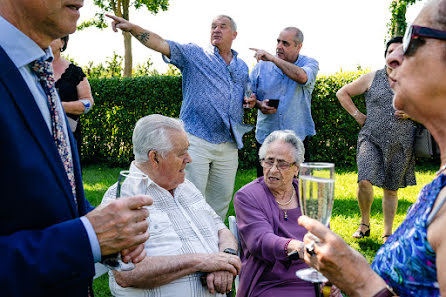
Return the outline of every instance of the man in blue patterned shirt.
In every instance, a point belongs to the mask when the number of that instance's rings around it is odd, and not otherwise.
[[[311,113],[311,98],[317,75],[319,69],[318,62],[314,59],[300,54],[303,41],[303,34],[297,27],[288,27],[281,31],[277,40],[276,52],[275,56],[263,50],[253,49],[258,62],[249,76],[257,99],[256,106],[259,110],[257,119],[256,136],[258,148],[269,134],[276,130],[292,129],[303,142],[305,147],[305,160],[309,160],[309,154],[308,141],[310,136],[315,135],[315,128]],[[279,99],[278,107],[271,107],[270,99]],[[257,169],[258,176],[263,176],[263,168],[258,164]]]
[[[211,45],[207,48],[203,48],[191,43],[183,45],[163,38],[152,32],[144,29],[121,18],[108,15],[113,21],[112,26],[114,30],[120,29],[129,32],[143,44],[149,48],[162,53],[165,61],[176,66],[181,70],[183,77],[183,101],[179,118],[184,122],[190,143],[189,153],[194,161],[186,166],[187,177],[203,194],[208,202],[217,213],[224,221],[232,196],[236,172],[238,165],[238,149],[243,148],[242,135],[252,128],[243,125],[243,96],[244,86],[248,80],[248,67],[238,56],[237,52],[231,49],[232,43],[237,35],[235,23],[230,16],[221,15],[216,17],[212,22],[210,36]]]

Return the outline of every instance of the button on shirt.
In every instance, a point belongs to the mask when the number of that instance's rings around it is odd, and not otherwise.
[[[153,198],[153,205],[147,207],[151,213],[148,218],[150,238],[145,242],[145,248],[148,256],[163,256],[202,253],[219,253],[218,245],[219,241],[218,231],[227,228],[212,208],[208,205],[200,192],[190,181],[186,180],[175,189],[173,198],[170,192],[162,188],[149,179],[146,194]],[[194,273],[175,280],[168,284],[155,288],[150,289],[122,288],[116,282],[111,272],[110,275],[112,282],[110,287],[114,296],[150,297],[159,296],[167,297],[172,296],[197,296],[201,297],[218,296],[224,296],[219,294],[210,294],[206,288],[202,287],[199,279],[200,273]],[[103,204],[114,200],[116,195],[116,183],[106,191],[102,202]],[[131,172],[143,173],[132,163],[130,167]]]
[[[183,101],[179,118],[184,122],[186,131],[211,143],[236,142],[239,149],[243,148],[242,135],[252,129],[250,126],[243,125],[243,96],[244,86],[248,79],[248,67],[238,56],[237,52],[232,49],[233,57],[229,65],[224,60],[215,46],[209,46],[206,50],[192,43],[183,45],[172,41],[167,41],[170,47],[170,59],[165,56],[162,57],[166,62],[174,65],[180,69],[182,73]]]
[[[310,136],[315,135],[315,126],[311,114],[311,98],[319,68],[317,60],[301,55],[294,64],[303,69],[307,75],[307,82],[303,84],[298,83],[287,76],[274,63],[270,62],[260,61],[253,69],[250,75],[250,79],[253,86],[253,91],[256,95],[257,99],[261,101],[265,99],[279,99],[280,103],[276,114],[263,114],[259,109],[257,119],[256,138],[259,143],[263,143],[264,139],[273,131],[286,129],[293,130],[300,139],[304,140],[306,136]]]

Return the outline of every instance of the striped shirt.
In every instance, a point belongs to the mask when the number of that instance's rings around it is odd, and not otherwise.
[[[164,256],[197,253],[219,253],[218,244],[219,240],[218,231],[227,228],[221,219],[207,203],[200,192],[190,181],[186,180],[174,190],[174,198],[170,193],[149,179],[146,194],[153,198],[153,205],[149,206],[150,214],[148,218],[150,237],[144,245],[148,256]],[[210,294],[206,288],[202,287],[199,279],[200,274],[196,273],[177,279],[168,284],[152,289],[122,288],[116,282],[111,271],[110,274],[110,288],[114,296],[150,297],[189,296],[203,297],[214,296],[224,296],[220,294]],[[105,193],[102,203],[106,203],[115,199],[117,184],[113,184]],[[132,162],[130,171],[142,173]]]

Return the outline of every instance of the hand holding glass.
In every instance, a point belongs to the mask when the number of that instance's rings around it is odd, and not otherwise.
[[[142,195],[146,194],[147,187],[148,183],[148,176],[144,174],[136,172],[125,171],[121,171],[118,179],[116,191],[116,199],[123,197],[129,197],[138,195]],[[102,263],[110,269],[118,271],[128,271],[134,269],[135,265],[131,262],[126,263],[122,261],[120,253],[116,253],[108,256],[103,257]]]
[[[245,96],[244,101],[243,108],[247,108],[249,109],[251,108],[247,102],[245,98],[250,98],[253,92],[252,91],[252,86],[250,82],[249,81],[245,84],[244,95]]]
[[[302,214],[319,221],[323,224],[327,226],[330,220],[333,205],[334,193],[334,179],[335,175],[334,168],[334,164],[330,163],[303,163],[300,165],[299,178],[299,201]],[[328,281],[325,277],[316,270],[312,268],[298,270],[295,275],[304,280],[314,282],[324,282]],[[313,250],[313,246],[307,244],[306,248],[308,252]],[[315,237],[315,241],[317,241],[317,237],[313,235]]]

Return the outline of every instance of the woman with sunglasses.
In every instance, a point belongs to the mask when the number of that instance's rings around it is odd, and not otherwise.
[[[396,109],[404,111],[413,119],[422,123],[433,135],[440,147],[442,164],[434,180],[423,188],[417,200],[408,211],[406,218],[400,226],[377,253],[371,267],[361,255],[350,247],[338,236],[316,221],[303,216],[297,222],[317,237],[307,234],[304,239],[305,244],[315,243],[313,251],[305,253],[305,261],[320,271],[332,282],[352,297],[385,296],[446,296],[446,239],[444,232],[446,221],[446,134],[446,0],[433,0],[426,5],[409,28],[401,46],[387,57],[387,64],[394,69],[390,76],[391,85],[395,93],[393,103]]]
[[[390,87],[389,75],[393,72],[391,67],[387,66],[383,69],[365,74],[356,80],[346,85],[339,90],[336,95],[344,109],[362,126],[358,136],[357,149],[358,183],[358,202],[361,214],[361,221],[357,230],[352,236],[359,239],[370,236],[370,213],[373,200],[373,185],[384,189],[382,203],[384,223],[384,233],[382,237],[385,242],[392,233],[394,219],[398,202],[397,189],[416,184],[415,175],[415,157],[413,152],[415,131],[415,124],[409,119],[405,113],[394,109],[392,102],[394,93]],[[387,42],[384,57],[392,53],[402,42],[402,37],[395,37]],[[362,114],[353,102],[352,97],[363,94],[365,98],[367,115]]]
[[[257,179],[240,189],[234,196],[234,205],[241,244],[241,255],[242,267],[240,273],[240,283],[236,296],[251,297],[299,296],[304,297],[316,296],[314,284],[302,280],[296,277],[295,272],[300,269],[309,267],[303,260],[303,237],[307,230],[297,225],[296,221],[301,214],[298,202],[297,181],[295,177],[298,175],[300,165],[304,160],[304,147],[302,141],[290,130],[279,130],[271,133],[264,141],[259,151],[259,155],[264,176]],[[332,288],[333,296],[339,292]]]

